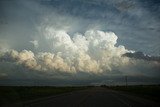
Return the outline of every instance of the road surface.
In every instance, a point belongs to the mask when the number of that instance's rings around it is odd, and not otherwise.
[[[19,106],[28,107],[160,107],[158,103],[141,98],[127,94],[125,94],[121,92],[115,91],[100,87],[97,87],[89,89],[73,92],[56,96],[46,98],[32,101],[19,105]]]

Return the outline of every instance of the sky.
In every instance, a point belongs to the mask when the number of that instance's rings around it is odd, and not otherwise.
[[[128,76],[128,82],[131,84],[160,84],[160,37],[159,33],[160,29],[160,4],[159,0],[115,0],[1,0],[0,3],[0,85],[54,85],[58,86],[65,85],[94,85],[105,84],[110,85],[125,84],[125,76]]]

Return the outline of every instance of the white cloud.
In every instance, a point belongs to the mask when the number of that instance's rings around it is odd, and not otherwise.
[[[31,69],[40,70],[51,70],[55,72],[57,71],[73,73],[81,71],[81,72],[96,73],[100,73],[113,70],[112,69],[112,67],[116,67],[127,63],[127,58],[121,57],[121,55],[129,51],[124,48],[124,46],[120,46],[116,47],[115,44],[117,43],[117,39],[118,37],[112,32],[105,32],[101,31],[91,30],[86,31],[84,35],[76,33],[73,37],[73,38],[66,32],[62,30],[57,30],[50,28],[46,28],[48,29],[44,29],[43,33],[46,39],[46,40],[50,41],[50,44],[49,44],[52,48],[53,52],[41,52],[37,54],[35,54],[31,51],[24,50],[19,52],[12,50],[8,52],[9,57],[19,64],[24,64],[27,68]]]
[[[37,40],[34,40],[29,42],[33,44],[35,48],[38,48],[39,45]]]
[[[75,78],[80,80],[83,79],[87,79],[89,75],[93,75],[92,79],[94,79],[97,75],[99,78],[100,74],[102,77],[106,76],[119,75],[124,76],[122,75],[140,76],[159,77],[159,72],[156,72],[159,70],[160,64],[159,62],[141,60],[137,59],[137,60],[127,57],[122,56],[128,52],[133,52],[133,51],[125,49],[125,47],[120,45],[121,46],[116,45],[118,37],[112,32],[107,32],[96,30],[89,30],[84,33],[84,35],[79,33],[74,34],[72,38],[66,31],[62,30],[56,30],[51,28],[50,31],[44,29],[43,33],[45,38],[52,50],[52,52],[39,52],[33,53],[32,51],[26,50],[19,51],[13,50],[0,51],[0,58],[1,74],[5,73],[8,76],[3,76],[3,78],[19,78],[54,79],[65,79],[69,80],[71,78]],[[49,34],[49,39],[48,37]]]

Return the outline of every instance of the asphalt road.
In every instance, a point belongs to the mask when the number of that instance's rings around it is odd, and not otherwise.
[[[86,90],[78,91],[70,93],[60,95],[46,98],[37,100],[31,101],[19,106],[30,107],[160,107],[160,106],[158,103],[141,98],[120,92],[111,90],[104,88],[100,87],[96,87],[91,89]]]

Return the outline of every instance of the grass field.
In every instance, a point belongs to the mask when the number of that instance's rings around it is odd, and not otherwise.
[[[108,88],[119,91],[123,91],[128,92],[137,96],[138,96],[152,100],[157,101],[159,102],[160,100],[160,85],[136,85],[132,86],[111,86]]]
[[[50,96],[64,93],[78,90],[86,89],[89,87],[57,87],[41,86],[35,86],[31,87],[23,86],[0,86],[0,105],[6,104],[9,103],[13,103],[26,101],[40,98],[48,96]]]
[[[25,86],[0,86],[0,106],[4,104],[11,103],[22,102],[32,100],[49,96],[51,96],[55,95],[69,92],[74,91],[86,89],[91,88],[86,86],[76,87],[60,87],[42,86],[31,86],[33,87]],[[105,85],[101,87],[108,88],[114,90],[128,92],[131,94],[145,98],[156,101],[160,101],[160,86],[158,85],[146,85],[128,86],[105,86]]]

